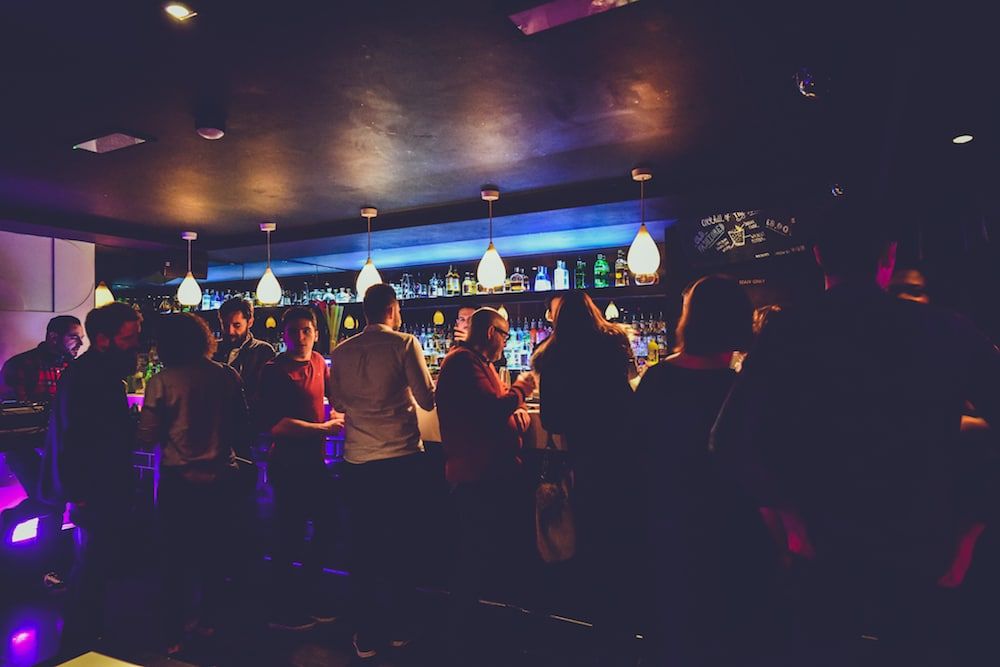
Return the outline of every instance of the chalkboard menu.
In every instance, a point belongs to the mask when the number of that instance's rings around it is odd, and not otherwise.
[[[679,242],[691,266],[704,266],[737,263],[789,255],[805,251],[806,247],[800,225],[794,216],[774,210],[770,211],[761,209],[718,213],[695,219],[681,220],[676,226],[675,233],[680,235]]]

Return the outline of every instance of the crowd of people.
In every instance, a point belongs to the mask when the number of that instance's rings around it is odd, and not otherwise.
[[[764,326],[737,280],[717,275],[703,277],[685,290],[675,352],[638,376],[625,327],[607,321],[584,291],[569,291],[553,304],[554,332],[534,353],[533,370],[506,384],[495,369],[510,333],[507,319],[490,307],[462,313],[462,334],[433,383],[417,339],[400,331],[400,305],[389,285],[375,285],[363,296],[367,328],[334,348],[329,366],[314,349],[318,322],[309,308],[289,307],[280,321],[287,352],[278,355],[250,333],[254,312],[248,302],[228,301],[220,311],[224,337],[219,347],[204,321],[190,313],[165,319],[158,333],[163,371],[150,379],[137,428],[129,412],[121,379],[133,371],[142,318],[128,305],[111,303],[85,318],[91,349],[62,369],[56,392],[42,373],[23,372],[54,405],[38,488],[45,503],[67,502],[83,537],[67,603],[63,642],[67,653],[87,648],[100,635],[104,588],[126,530],[135,443],[161,447],[157,504],[164,549],[165,649],[177,653],[190,632],[214,633],[221,581],[241,576],[233,548],[240,545],[245,451],[262,437],[270,444],[266,474],[275,494],[269,608],[274,629],[303,630],[346,614],[358,658],[372,658],[385,647],[403,648],[423,630],[417,588],[430,566],[428,515],[449,506],[456,519],[450,569],[449,658],[457,665],[475,665],[473,611],[487,584],[527,598],[524,573],[534,568],[556,579],[572,572],[597,638],[600,664],[618,664],[623,637],[645,636],[652,665],[746,664],[785,645],[830,653],[868,637],[907,654],[908,664],[939,663],[934,648],[953,646],[957,599],[997,511],[962,494],[962,425],[985,432],[1000,419],[1000,351],[964,318],[919,300],[888,293],[897,247],[868,210],[844,205],[818,225],[815,254],[827,287],[814,301],[769,311]],[[526,401],[538,391],[542,426],[569,455],[575,542],[572,559],[546,567],[536,556],[535,476],[520,445],[531,424]],[[349,520],[350,600],[329,600],[316,585],[333,532],[331,482],[324,461],[325,439],[343,434],[345,454],[337,472]],[[80,339],[79,322],[53,321],[45,353],[67,362]],[[430,456],[418,428],[417,407],[438,410],[442,457]],[[198,608],[183,594],[185,581],[199,586]],[[733,353],[749,351],[739,373]]]

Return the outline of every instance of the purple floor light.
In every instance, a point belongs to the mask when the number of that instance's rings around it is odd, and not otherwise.
[[[10,542],[12,544],[33,540],[37,537],[39,520],[38,516],[17,524],[11,533]]]

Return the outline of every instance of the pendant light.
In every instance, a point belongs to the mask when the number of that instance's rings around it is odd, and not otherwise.
[[[656,281],[656,274],[660,264],[659,251],[645,224],[644,191],[645,182],[652,178],[651,172],[643,168],[634,168],[631,173],[633,180],[640,182],[640,201],[641,225],[629,249],[627,257],[628,268],[636,277],[637,284],[650,284]]]
[[[99,308],[114,302],[115,300],[112,293],[104,281],[100,281],[95,290],[95,308]]]
[[[499,190],[494,186],[485,186],[481,191],[481,198],[489,204],[489,245],[478,266],[477,273],[478,282],[487,289],[497,289],[503,287],[506,277],[506,270],[502,260],[494,245],[492,236],[493,226],[493,202],[499,199]]]
[[[445,317],[443,311],[437,310],[433,315],[432,321],[434,325],[439,326],[443,325],[445,322]]]
[[[256,298],[261,305],[268,306],[277,305],[281,300],[282,294],[281,287],[274,274],[270,266],[271,255],[270,248],[270,233],[276,230],[276,223],[270,222],[260,223],[260,230],[266,233],[267,255],[267,265],[265,270],[256,287]]]
[[[497,308],[497,312],[506,320],[509,321],[509,314],[505,307],[501,305]]]
[[[604,314],[606,319],[609,321],[613,321],[618,319],[620,315],[620,312],[612,300],[607,307]]]
[[[201,305],[202,301],[202,291],[194,277],[191,269],[192,261],[191,257],[192,247],[192,241],[197,240],[197,233],[192,231],[188,231],[181,234],[181,238],[187,241],[188,247],[188,272],[178,288],[176,297],[179,303],[184,306],[192,307]]]
[[[371,253],[371,219],[377,216],[377,209],[374,207],[363,207],[361,210],[361,216],[367,219],[367,232],[368,254],[367,259],[356,279],[356,288],[358,301],[363,301],[366,292],[371,286],[382,283],[382,279],[372,260]]]

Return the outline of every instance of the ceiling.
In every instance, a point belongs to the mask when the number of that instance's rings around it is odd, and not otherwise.
[[[481,184],[498,183],[503,193],[497,213],[517,215],[634,201],[637,191],[628,169],[642,162],[655,168],[649,192],[664,201],[664,217],[737,197],[821,196],[833,183],[874,185],[907,201],[907,214],[958,198],[996,205],[998,109],[989,24],[972,3],[864,3],[641,1],[528,37],[506,17],[535,2],[454,0],[340,2],[191,0],[199,16],[182,24],[167,18],[159,2],[140,0],[65,3],[48,0],[8,0],[3,7],[0,167],[0,225],[98,235],[106,242],[180,244],[179,231],[193,229],[218,261],[231,261],[230,249],[261,244],[260,220],[278,221],[277,241],[294,242],[362,232],[359,205],[376,204],[380,231],[482,219]],[[150,139],[148,143],[101,155],[70,149],[79,142],[122,129]],[[206,111],[225,115],[226,137],[210,142],[195,134],[196,116]],[[793,75],[808,66],[819,82],[819,97],[808,100],[797,91]],[[977,136],[973,143],[954,147],[949,139],[965,130]]]

